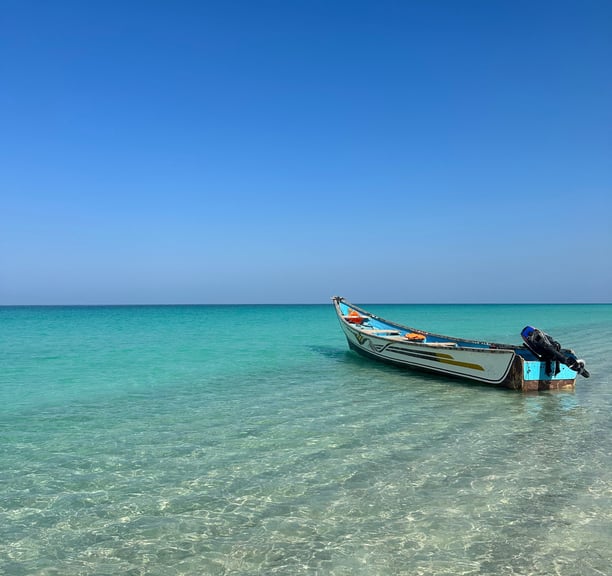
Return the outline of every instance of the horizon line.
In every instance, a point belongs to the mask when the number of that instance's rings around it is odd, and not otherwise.
[[[214,302],[210,303],[59,303],[55,304],[47,303],[0,304],[0,308],[16,308],[37,307],[42,308],[79,307],[192,307],[219,306],[327,306],[326,302]],[[368,302],[354,302],[360,305],[413,305],[417,306],[424,305],[446,305],[450,306],[461,305],[560,305],[611,305],[611,301],[557,301],[545,302],[529,301],[521,302],[517,301],[505,302],[501,301],[485,302],[380,302],[370,301]]]

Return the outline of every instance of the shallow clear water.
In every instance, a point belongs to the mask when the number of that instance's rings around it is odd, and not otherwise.
[[[417,574],[609,574],[612,563],[612,480],[611,373],[612,305],[529,306],[370,306],[379,315],[413,326],[464,337],[518,343],[521,327],[529,323],[545,330],[585,359],[593,377],[578,380],[576,391],[528,395],[447,380],[372,363],[349,352],[330,306],[0,308],[0,574],[81,574],[284,574],[376,575]]]

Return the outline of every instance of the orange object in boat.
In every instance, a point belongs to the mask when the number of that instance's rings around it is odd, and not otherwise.
[[[356,311],[352,309],[351,309],[346,319],[349,323],[358,324],[360,324],[364,322],[365,318],[362,316]]]
[[[409,333],[405,334],[405,338],[412,341],[418,341],[422,342],[426,339],[425,335],[418,333],[416,333],[412,332],[414,333]]]

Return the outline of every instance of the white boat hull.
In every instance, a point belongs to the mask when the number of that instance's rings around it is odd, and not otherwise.
[[[498,350],[451,347],[439,347],[431,344],[411,343],[399,337],[387,336],[379,336],[345,323],[341,323],[350,348],[366,356],[382,361],[402,366],[430,371],[445,375],[470,379],[489,384],[502,384],[508,375],[515,355],[514,350],[502,349]]]

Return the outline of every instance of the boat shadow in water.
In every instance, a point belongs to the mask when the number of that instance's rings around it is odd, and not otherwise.
[[[352,360],[366,360],[344,348],[332,346],[311,345],[306,347],[311,351],[319,355],[338,362],[344,362]]]

